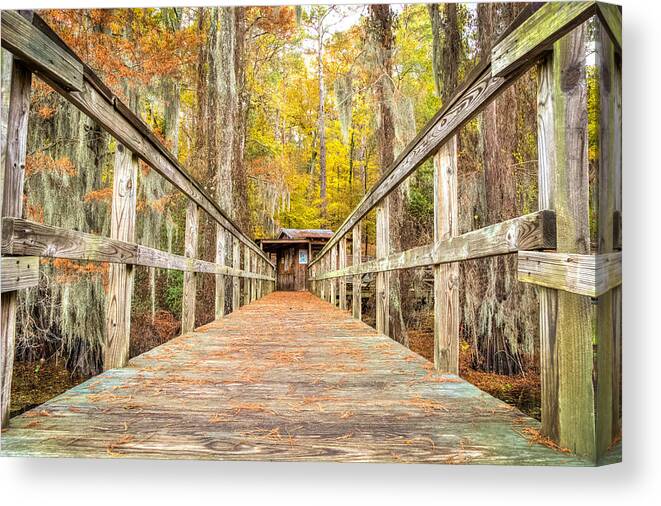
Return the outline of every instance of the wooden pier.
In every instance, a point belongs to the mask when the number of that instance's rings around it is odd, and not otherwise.
[[[622,238],[621,179],[621,12],[616,6],[591,1],[533,4],[526,8],[459,88],[374,184],[307,268],[310,293],[275,292],[276,266],[220,205],[218,195],[210,195],[137,115],[32,11],[2,11],[2,46],[13,54],[3,186],[0,339],[0,418],[2,455],[42,456],[465,463],[564,465],[593,465],[620,461],[621,411],[621,272]],[[38,285],[40,258],[111,263],[103,354],[105,372],[35,409],[10,420],[10,395],[14,357],[18,292]],[[509,253],[518,255],[518,280],[538,286],[542,425],[457,377],[460,324],[458,263]],[[23,212],[27,135],[33,74],[40,78],[110,134],[116,140],[110,237],[28,221]],[[533,66],[538,71],[538,211],[458,234],[457,133]],[[134,266],[184,271],[181,336],[128,362]],[[430,266],[434,275],[434,365],[388,338],[390,272]],[[136,177],[140,160],[167,180],[187,199],[184,256],[135,243]],[[389,244],[389,195],[424,163],[434,158],[434,242],[404,251],[391,251]],[[586,93],[588,32],[594,36],[594,66],[599,78],[599,106],[594,119],[599,140],[598,179],[591,188],[586,145],[588,107]],[[215,275],[215,322],[195,330],[196,284],[199,273]],[[376,331],[361,322],[361,278],[366,274],[375,275]],[[216,228],[216,260],[201,260],[198,249],[199,219],[205,212]],[[376,212],[376,259],[368,261],[360,256],[361,222],[371,212]]]
[[[136,458],[367,462],[411,462],[473,464],[585,465],[590,462],[531,441],[540,425],[511,406],[488,395],[455,375],[437,374],[429,362],[337,308],[306,292],[275,292],[223,318],[180,337],[131,360],[127,367],[109,370],[37,408],[12,419],[10,429],[2,434],[2,456],[128,457]]]

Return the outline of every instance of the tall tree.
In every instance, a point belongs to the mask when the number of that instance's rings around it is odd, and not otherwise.
[[[318,108],[318,124],[319,152],[320,186],[319,196],[321,201],[321,211],[323,224],[326,225],[328,200],[327,195],[327,160],[325,104],[326,94],[323,63],[324,43],[328,30],[326,25],[326,21],[330,13],[334,11],[334,6],[329,7],[321,6],[312,6],[309,16],[309,22],[310,28],[314,35],[316,44],[317,84],[319,97]]]
[[[371,4],[369,8],[368,35],[374,58],[374,98],[376,105],[377,126],[376,137],[379,154],[379,167],[381,175],[385,174],[394,162],[395,150],[394,94],[393,73],[394,28],[395,16],[389,4]],[[406,345],[408,341],[404,324],[401,305],[400,271],[390,272],[388,331],[392,338]],[[405,193],[401,185],[386,198],[389,216],[389,249],[394,252],[401,251],[401,241]]]
[[[521,371],[532,358],[534,338],[536,334],[536,304],[533,291],[516,283],[516,259],[510,255],[497,257],[474,263],[463,269],[464,330],[472,342],[474,353],[474,366],[505,374],[513,374]],[[525,133],[530,132],[529,138],[534,139],[535,119],[526,114],[526,107],[535,110],[534,103],[524,103],[526,95],[534,97],[534,81],[524,78],[487,106],[479,118],[479,125],[482,164],[481,181],[476,180],[480,189],[482,205],[474,204],[483,210],[474,226],[482,226],[506,220],[524,212],[517,196],[522,153],[519,139],[526,137]],[[507,3],[480,3],[477,8],[478,48],[481,58],[487,57],[497,38],[523,8],[523,4]]]

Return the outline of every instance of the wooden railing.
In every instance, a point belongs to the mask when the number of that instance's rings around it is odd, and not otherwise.
[[[621,12],[616,6],[593,2],[561,2],[528,7],[494,45],[489,59],[480,65],[373,186],[309,266],[311,288],[319,297],[345,308],[347,276],[352,276],[352,314],[361,319],[361,275],[373,271],[376,275],[376,330],[388,334],[389,271],[428,266],[434,266],[434,364],[440,372],[457,374],[460,319],[458,291],[458,262],[497,255],[518,253],[518,280],[539,285],[542,401],[542,432],[563,446],[598,461],[620,431],[621,339],[621,232]],[[538,107],[539,211],[458,236],[456,133],[460,128],[534,65],[539,67]],[[425,161],[434,155],[434,243],[394,254],[389,251],[388,195]],[[600,83],[599,108],[598,247],[590,251],[589,183],[587,173],[586,22],[595,17],[596,41],[596,64]],[[361,220],[376,207],[376,260],[361,264]],[[353,265],[347,267],[346,252],[348,234],[352,234]]]
[[[216,276],[215,314],[218,319],[225,314],[225,276],[232,276],[232,310],[241,305],[241,279],[243,279],[243,302],[248,303],[273,290],[275,285],[275,267],[264,253],[232,220],[190,175],[138,117],[128,109],[48,26],[42,19],[30,11],[2,11],[2,46],[13,54],[2,206],[1,330],[2,428],[8,423],[14,348],[16,309],[16,291],[36,285],[38,281],[39,257],[60,258],[83,261],[110,262],[107,320],[107,335],[104,351],[104,369],[124,366],[128,360],[131,302],[133,286],[133,265],[183,270],[182,333],[194,330],[196,279],[198,273],[210,273]],[[37,75],[107,131],[118,141],[114,165],[111,229],[110,238],[29,221],[22,219],[23,188],[32,74]],[[185,251],[183,256],[134,243],[138,163],[140,158],[189,198],[186,217]],[[197,260],[199,210],[205,211],[216,223],[216,262]],[[232,267],[226,265],[226,249],[232,246]]]

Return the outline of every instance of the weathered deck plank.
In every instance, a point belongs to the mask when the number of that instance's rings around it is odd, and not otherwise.
[[[433,371],[433,365],[339,309],[307,293],[275,292],[225,317],[131,360],[126,368],[110,370],[53,399],[42,406],[12,419],[8,430],[2,433],[2,456],[131,457],[140,458],[368,462],[407,462],[558,465],[582,465],[588,462],[528,441],[524,429],[538,427],[538,423],[453,375],[441,375]]]

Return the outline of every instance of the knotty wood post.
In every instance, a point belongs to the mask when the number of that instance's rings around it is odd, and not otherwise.
[[[128,360],[130,340],[130,322],[134,272],[134,267],[130,265],[111,263],[109,269],[109,286],[107,302],[106,327],[106,341],[104,351],[104,370],[125,366]],[[110,238],[134,243],[136,214],[137,176],[139,161],[137,157],[118,142],[115,155],[114,170]]]
[[[562,253],[601,254],[613,251],[613,221],[618,166],[620,162],[620,132],[616,133],[619,118],[614,47],[598,18],[595,23],[596,75],[593,85],[599,86],[599,104],[596,117],[590,117],[595,111],[588,111],[586,65],[587,26],[583,24],[554,44],[553,91],[555,150],[555,199],[557,226],[557,251]],[[593,301],[590,297],[558,290],[557,305],[556,336],[558,379],[558,436],[559,444],[598,463],[612,442],[614,411],[613,399],[614,377],[614,314],[612,293],[608,292]],[[590,197],[590,164],[588,160],[588,120],[598,122],[599,136],[599,151],[596,196]],[[596,249],[591,244],[590,226],[596,212]],[[591,200],[596,203],[596,209],[590,210]]]
[[[250,279],[243,276],[242,290],[243,288],[243,295],[242,299],[243,301],[243,305],[249,304],[250,300]],[[251,266],[251,251],[248,245],[244,243],[244,257],[243,270],[249,273]]]
[[[187,269],[184,273],[183,298],[182,305],[182,334],[193,331],[195,327],[195,313],[197,273]],[[185,257],[193,259],[197,257],[198,243],[198,230],[199,208],[195,202],[190,201],[187,208],[184,250]]]
[[[352,283],[352,314],[355,319],[361,320],[361,292],[362,288],[361,283],[362,276],[358,274],[353,276]],[[358,266],[361,262],[361,226],[359,221],[352,229],[352,266]]]
[[[337,299],[336,295],[337,283],[337,278],[330,278],[330,303],[337,307]],[[338,250],[337,245],[331,248],[330,261],[330,271],[334,271],[337,270]]]
[[[347,310],[346,278],[347,277],[343,276],[339,278],[339,305],[340,309]],[[343,270],[346,266],[347,253],[346,255],[347,241],[345,236],[339,242],[338,247],[339,249],[338,268]]]
[[[378,272],[376,276],[376,330],[381,333],[387,335],[389,334],[389,272]],[[387,196],[376,208],[376,257],[379,259],[388,256],[389,252],[389,207]]]
[[[232,276],[232,311],[236,311],[240,306],[240,277],[236,275]],[[236,270],[240,270],[241,260],[240,246],[241,244],[237,237],[232,237],[232,245],[233,249],[232,256],[233,256],[232,261],[233,268]]]
[[[456,262],[434,265],[434,361],[436,369],[444,373],[458,374],[459,326],[459,297],[458,290],[459,266]],[[436,244],[452,237],[458,235],[457,174],[457,139],[454,135],[439,151],[434,159],[434,240]]]
[[[558,397],[558,379],[556,333],[557,290],[538,286],[540,339],[541,414],[541,430],[543,435],[557,441],[559,437],[558,426],[559,422]],[[554,71],[554,58],[551,52],[539,66],[538,77],[537,112],[538,174],[538,206],[540,210],[555,210],[555,176],[556,162],[555,155],[553,89]]]
[[[224,275],[220,274],[215,274],[215,319],[221,319],[225,314],[225,288],[226,280]],[[226,250],[227,246],[226,239],[227,235],[223,227],[219,223],[216,226],[216,250],[215,261],[217,265],[226,266]]]
[[[21,217],[23,208],[23,192],[31,85],[32,76],[30,71],[14,60],[12,64],[11,84],[7,125],[7,144],[5,156],[2,210],[2,217],[7,216]],[[15,346],[16,314],[17,292],[6,292],[1,294],[0,307],[0,343],[1,405],[0,428],[7,428],[9,421],[11,389]]]

